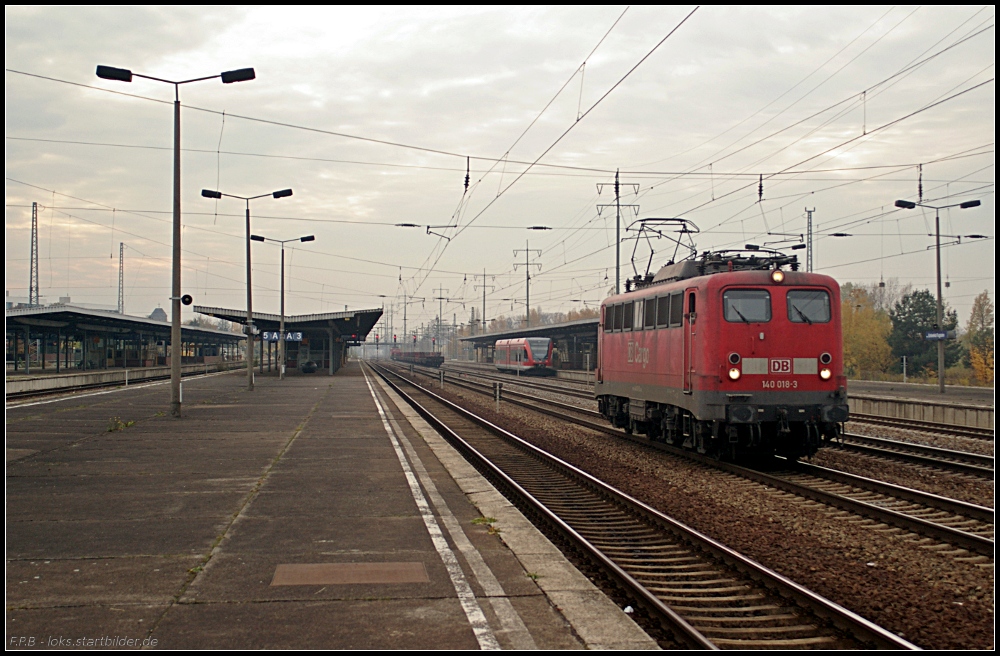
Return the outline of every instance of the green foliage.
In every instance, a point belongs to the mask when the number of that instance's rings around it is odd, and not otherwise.
[[[876,303],[870,291],[861,287],[844,285],[842,292],[842,318],[844,349],[844,361],[848,376],[864,378],[873,374],[881,374],[890,370],[893,364],[893,357],[887,339],[893,329],[888,314],[876,308]]]
[[[136,423],[135,421],[123,421],[117,416],[109,419],[109,422],[107,432],[116,432],[124,430],[126,428],[130,427]]]
[[[995,340],[994,335],[994,306],[989,297],[988,292],[984,291],[975,300],[970,315],[964,340],[968,349],[967,361],[974,371],[979,382],[985,384],[992,384],[994,379]]]
[[[918,290],[903,296],[893,307],[889,313],[893,326],[888,339],[895,360],[894,369],[901,370],[901,357],[907,356],[908,370],[912,372],[937,372],[937,342],[924,340],[924,334],[928,331],[936,329],[937,302],[934,296],[927,290]],[[946,368],[958,363],[963,351],[962,345],[955,340],[947,340],[945,344],[945,364]],[[944,324],[939,330],[955,330],[958,325],[957,313],[945,307]]]
[[[498,534],[500,531],[493,525],[497,520],[492,517],[480,517],[472,520],[472,524],[477,525],[487,525],[487,532],[492,535]]]

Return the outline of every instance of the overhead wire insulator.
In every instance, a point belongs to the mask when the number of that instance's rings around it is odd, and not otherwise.
[[[761,202],[763,198],[763,183],[762,174],[760,174],[758,190],[758,202]]]
[[[922,184],[922,164],[918,164],[918,202],[922,202],[923,187]]]
[[[467,193],[469,187],[470,181],[470,157],[467,156],[467,172],[465,178],[464,185],[465,189],[465,193]]]

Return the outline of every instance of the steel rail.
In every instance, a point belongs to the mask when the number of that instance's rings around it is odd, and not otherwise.
[[[553,383],[551,378],[546,379],[533,376],[520,376],[499,372],[494,369],[477,368],[469,368],[449,366],[444,370],[456,373],[465,373],[489,379],[555,392],[585,398],[594,399],[592,384],[574,381],[564,381],[560,383]]]
[[[843,439],[829,443],[835,448],[899,460],[981,476],[994,477],[994,457],[947,449],[849,433],[844,433]]]
[[[608,572],[649,611],[656,615],[679,643],[695,648],[715,650],[716,646],[679,615],[671,609],[557,515],[427,409],[388,378],[383,367],[373,366],[373,370],[389,385],[471,463],[496,484],[509,493],[513,493],[534,515],[539,516]],[[515,442],[520,446],[530,446],[515,436],[409,381],[414,386],[455,412],[492,432]],[[545,453],[531,446],[531,451],[538,457]]]
[[[981,439],[995,439],[995,429],[969,426],[959,426],[926,421],[866,414],[851,412],[849,421],[882,425],[899,428]]]
[[[807,498],[952,544],[989,557],[994,555],[994,541],[978,535],[860,500],[797,483],[762,471],[725,462],[680,448],[630,435],[621,430],[610,427],[604,423],[566,415],[565,410],[590,416],[601,416],[597,412],[554,401],[511,392],[522,397],[531,398],[532,402],[508,398],[507,402],[597,431],[630,441],[637,444],[680,456]],[[855,485],[867,490],[891,496],[905,490],[905,500],[942,510],[939,500],[946,498],[919,491],[859,477],[854,477]],[[484,385],[463,381],[467,389],[488,395]],[[537,403],[556,406],[559,410],[540,407]],[[854,476],[842,472],[837,472],[841,477]],[[950,508],[947,512],[959,512]]]
[[[880,647],[895,649],[918,649],[914,645],[879,626],[746,557],[741,554],[603,482],[584,471],[538,448],[506,430],[418,385],[412,381],[407,381],[423,393],[459,416],[482,427],[552,467],[584,483],[587,487],[600,493],[673,534],[711,554],[782,596],[791,599],[842,629],[863,640],[872,642]],[[463,452],[474,453],[477,460],[484,457],[407,394],[401,395],[422,415],[459,443]],[[508,479],[494,464],[482,465]],[[519,485],[515,482],[511,489],[520,489]],[[388,383],[388,376],[379,372]],[[390,383],[399,392],[398,386]]]
[[[5,401],[25,401],[67,394],[67,398],[71,398],[73,393],[95,389],[140,386],[150,382],[168,380],[172,377],[169,372],[164,374],[137,379],[126,384],[124,380],[99,383],[79,384],[44,390],[5,393]],[[200,376],[205,374],[205,371],[190,371],[182,373],[182,377]],[[231,372],[231,368],[215,372],[220,373]],[[8,407],[16,407],[16,403]]]

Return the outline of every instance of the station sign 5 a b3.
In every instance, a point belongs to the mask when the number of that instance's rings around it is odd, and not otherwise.
[[[279,342],[281,333],[278,331],[262,331],[262,337],[263,341],[270,342]],[[303,337],[302,332],[285,332],[285,341],[302,341]]]

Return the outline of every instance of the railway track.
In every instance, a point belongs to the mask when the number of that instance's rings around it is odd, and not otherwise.
[[[386,368],[376,367],[381,376],[530,517],[544,524],[548,531],[611,580],[658,625],[668,630],[681,645],[696,648],[753,649],[857,649],[868,648],[915,649],[914,645],[613,488],[595,478]]]
[[[851,412],[849,421],[913,430],[923,431],[941,434],[992,440],[996,431],[992,428],[985,428],[966,426],[958,426],[925,421],[887,417]]]
[[[151,376],[130,382],[126,380],[74,385],[46,390],[22,392],[11,392],[5,394],[5,400],[9,406],[15,406],[21,402],[25,402],[66,395],[72,395],[78,392],[120,388],[139,387],[151,383],[155,383],[170,380],[171,376],[169,372],[162,375]],[[187,378],[208,375],[215,373],[224,373],[237,370],[236,367],[219,371],[191,371],[182,373],[182,378]]]
[[[835,448],[862,453],[872,456],[889,458],[978,476],[995,477],[994,457],[984,455],[946,449],[936,447],[849,433],[844,433],[841,440],[831,445]]]
[[[470,375],[482,378],[567,395],[581,398],[594,399],[593,386],[589,383],[564,380],[556,382],[551,379],[523,376],[517,376],[509,374],[502,374],[491,368],[479,367],[467,367],[450,365],[445,367],[446,371]]]
[[[589,383],[581,383],[563,380],[558,383],[525,377],[514,377],[507,374],[500,374],[491,368],[483,366],[473,366],[469,363],[449,363],[444,367],[448,370],[527,387],[564,394],[572,397],[593,399],[593,385]],[[851,412],[851,421],[914,430],[981,439],[994,439],[995,430],[991,428],[957,426],[933,422],[887,417]]]
[[[983,557],[993,558],[994,549],[993,532],[994,510],[873,479],[801,463],[791,464],[785,473],[764,471],[724,462],[667,444],[628,434],[621,430],[610,427],[599,412],[518,392],[508,390],[503,392],[505,401],[609,435],[700,462],[787,492],[881,522],[958,547]],[[451,378],[448,383],[487,395],[492,394],[492,389],[484,384],[461,378]],[[938,465],[946,467],[949,461],[935,460]],[[804,479],[798,474],[808,473],[812,478]],[[956,558],[965,556],[956,552]]]

